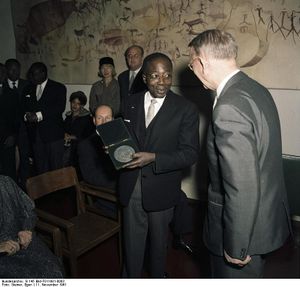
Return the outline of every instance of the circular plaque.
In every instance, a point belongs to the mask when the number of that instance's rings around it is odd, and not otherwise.
[[[131,146],[127,145],[123,145],[116,148],[116,150],[114,152],[114,156],[117,161],[124,163],[126,163],[132,160],[132,156],[135,152],[135,151]]]

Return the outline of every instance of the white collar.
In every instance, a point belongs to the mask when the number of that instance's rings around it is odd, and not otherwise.
[[[38,85],[37,86],[41,85],[43,91],[48,81],[48,77],[45,81]]]
[[[140,70],[141,70],[142,66],[136,70],[133,70],[135,71],[130,70],[130,76],[131,76],[133,72],[135,75],[135,77]]]
[[[216,91],[218,97],[220,95],[227,82],[237,73],[241,70],[237,69],[235,70],[226,76],[221,82],[218,87]]]
[[[238,68],[237,70],[235,70],[226,76],[221,82],[218,87],[216,91],[216,94],[213,105],[213,109],[215,108],[217,101],[220,96],[220,95],[226,84],[232,77],[240,71]]]
[[[8,83],[10,88],[13,88],[14,85],[12,84],[15,83],[15,86],[18,88],[19,79],[18,79],[15,81],[13,81],[9,79],[7,79]]]

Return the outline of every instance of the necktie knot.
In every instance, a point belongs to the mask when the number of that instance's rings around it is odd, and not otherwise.
[[[14,81],[12,82],[13,88],[13,89],[17,89],[16,82]]]
[[[157,100],[155,99],[151,99],[151,102],[148,109],[146,117],[146,121],[145,123],[147,128],[148,126],[151,122],[155,115],[155,105],[157,102]]]

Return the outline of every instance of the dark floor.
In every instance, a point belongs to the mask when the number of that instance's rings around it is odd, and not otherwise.
[[[173,249],[171,242],[172,236],[170,232],[170,246],[169,250],[166,270],[170,278],[209,278],[210,274],[208,257],[208,253],[202,242],[201,238],[202,222],[204,214],[204,204],[201,204],[197,201],[192,201],[193,213],[194,232],[185,236],[186,242],[191,242],[197,252],[195,256],[187,255],[183,251]],[[118,278],[120,275],[120,267],[118,259],[118,244],[117,237],[113,237],[100,246],[83,256],[79,260],[79,278]],[[267,260],[265,274],[265,278],[300,278],[300,247],[296,247],[290,238],[284,246],[270,255]],[[145,277],[147,276],[145,272]]]

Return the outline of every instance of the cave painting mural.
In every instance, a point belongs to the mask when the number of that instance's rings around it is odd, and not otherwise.
[[[238,62],[242,69],[267,86],[272,88],[300,88],[298,76],[300,68],[300,1],[296,0],[137,0],[49,0],[45,1],[31,0],[16,1],[12,0],[12,11],[16,38],[17,56],[25,69],[34,61],[43,61],[49,66],[49,74],[66,83],[89,84],[97,80],[98,58],[109,55],[115,59],[117,73],[125,69],[124,52],[127,47],[132,44],[138,44],[144,47],[146,54],[156,51],[161,51],[169,55],[174,63],[176,84],[176,71],[185,69],[189,59],[187,45],[192,38],[205,29],[218,28],[232,33],[237,39],[239,46],[239,53]]]

